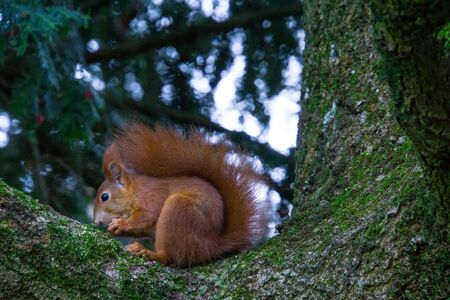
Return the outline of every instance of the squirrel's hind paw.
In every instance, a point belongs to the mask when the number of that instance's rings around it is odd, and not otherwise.
[[[155,252],[148,249],[138,242],[134,242],[134,243],[127,246],[126,250],[132,254],[146,257],[150,260],[156,260],[161,262],[165,264],[166,263],[165,256],[162,252]]]
[[[146,248],[141,244],[138,242],[134,242],[136,243],[131,244],[126,247],[126,250],[130,253],[135,255],[144,256],[150,259],[155,260],[154,255],[155,257],[155,252],[152,251]]]
[[[146,248],[141,244],[138,242],[134,242],[126,247],[126,250],[131,253],[134,254],[138,255],[142,255],[146,252],[144,251],[150,251],[150,250]]]

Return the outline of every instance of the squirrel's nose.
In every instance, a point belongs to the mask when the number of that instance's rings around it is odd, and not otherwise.
[[[101,226],[102,224],[103,223],[99,220],[96,220],[95,223],[97,226]]]

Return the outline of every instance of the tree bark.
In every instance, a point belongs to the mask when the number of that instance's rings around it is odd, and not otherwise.
[[[318,238],[331,240],[327,247],[337,246],[339,250],[331,253],[315,248],[315,252],[327,258],[317,260],[322,264],[320,281],[328,291],[340,291],[343,297],[380,298],[445,298],[449,293],[449,274],[450,250],[447,236],[449,225],[448,212],[449,96],[449,57],[435,39],[435,34],[448,20],[448,2],[442,1],[354,1],[350,4],[336,1],[306,1],[305,6],[305,19],[307,39],[303,87],[302,108],[299,130],[299,147],[297,155],[297,205],[307,221],[317,224]]]
[[[447,226],[450,215],[450,58],[450,49],[445,49],[443,42],[436,40],[437,32],[449,22],[450,1],[403,1],[387,0],[385,1],[374,1],[371,8],[375,16],[376,26],[379,30],[382,41],[382,51],[386,65],[388,81],[391,89],[392,103],[396,117],[402,127],[413,141],[419,152],[434,192],[437,194],[436,205],[440,207],[437,219],[442,229],[442,237],[446,238],[449,233]]]
[[[377,3],[360,0],[345,2],[329,1],[304,1],[304,16],[307,44],[304,60],[303,87],[298,149],[296,155],[296,186],[294,214],[279,235],[263,245],[246,253],[236,254],[206,265],[189,269],[171,268],[128,255],[117,241],[90,225],[83,225],[61,216],[0,182],[0,298],[78,298],[83,299],[214,298],[359,299],[442,299],[450,294],[450,253],[448,241],[442,234],[448,231],[448,220],[441,210],[446,206],[439,183],[446,175],[441,163],[429,163],[444,160],[448,126],[434,132],[445,118],[441,108],[448,114],[444,82],[446,78],[440,73],[429,72],[429,55],[418,55],[427,49],[423,46],[405,53],[380,47],[392,27],[379,25],[396,21],[396,17],[385,17],[385,13],[397,9],[394,2],[387,11],[376,11]],[[448,57],[439,55],[440,63],[448,65]],[[393,38],[394,49],[400,49],[398,40]]]

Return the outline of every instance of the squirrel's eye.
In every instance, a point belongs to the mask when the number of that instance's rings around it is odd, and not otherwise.
[[[108,200],[109,198],[109,193],[106,192],[101,195],[101,200],[104,202]]]

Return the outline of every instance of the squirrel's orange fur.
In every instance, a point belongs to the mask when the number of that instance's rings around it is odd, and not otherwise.
[[[263,179],[254,169],[250,161],[240,154],[230,154],[227,146],[224,142],[213,144],[198,132],[190,131],[187,138],[174,129],[157,126],[153,129],[134,121],[120,131],[105,152],[103,162],[103,171],[106,179],[99,188],[94,205],[94,215],[95,223],[108,225],[108,230],[114,235],[137,236],[147,236],[154,231],[155,237],[155,251],[150,250],[137,243],[127,246],[128,251],[168,264],[183,266],[203,263],[230,252],[249,249],[266,236],[267,220],[263,206],[256,200],[256,189]]]

